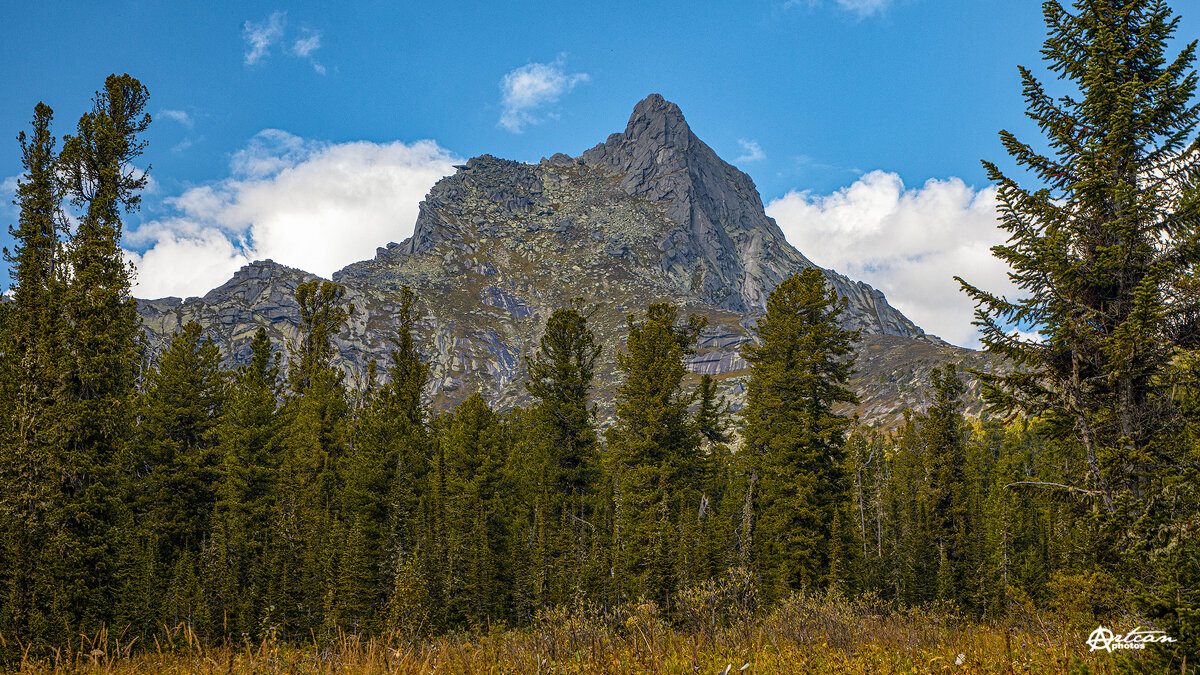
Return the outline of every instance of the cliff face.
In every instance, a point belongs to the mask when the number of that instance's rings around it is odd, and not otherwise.
[[[594,398],[606,415],[618,377],[611,360],[624,341],[626,314],[641,315],[648,303],[670,301],[709,317],[709,328],[689,366],[691,372],[715,374],[736,406],[742,398],[747,370],[737,350],[753,337],[753,327],[770,291],[784,278],[813,264],[786,241],[776,223],[766,216],[752,179],[722,160],[692,133],[677,106],[654,94],[636,105],[625,131],[574,158],[560,153],[533,166],[484,155],[472,159],[435,185],[424,200],[411,238],[379,248],[374,259],[350,265],[332,277],[347,288],[346,300],[357,309],[346,331],[337,337],[340,363],[352,380],[363,377],[371,359],[386,365],[402,285],[411,286],[420,298],[419,338],[433,373],[428,395],[437,407],[451,406],[478,389],[499,408],[525,404],[526,363],[551,312],[580,297],[589,309],[589,322],[605,349]],[[280,350],[296,337],[298,309],[292,295],[297,284],[313,276],[267,261],[250,264],[203,298],[144,301],[141,310],[153,343],[159,346],[186,320],[200,321],[231,363],[245,360],[252,333],[263,324]],[[842,323],[862,331],[864,356],[876,345],[892,356],[873,362],[904,363],[904,349],[923,354],[911,377],[943,360],[974,359],[973,355],[929,336],[891,306],[879,291],[829,270],[822,270],[831,285],[850,301]],[[908,404],[894,391],[895,375],[867,370],[859,373],[859,387],[868,398],[861,411],[882,421]]]
[[[763,312],[768,294],[780,281],[812,263],[786,241],[775,220],[766,216],[760,196],[751,178],[720,158],[690,130],[678,107],[655,93],[636,105],[624,133],[611,135],[606,142],[583,153],[582,161],[614,171],[625,194],[661,205],[667,218],[675,225],[660,244],[663,253],[661,263],[676,284],[709,304],[741,313]],[[922,330],[888,304],[881,293],[862,283],[856,283],[831,270],[822,270],[831,284],[850,301],[845,324],[870,333],[915,337],[924,335]]]

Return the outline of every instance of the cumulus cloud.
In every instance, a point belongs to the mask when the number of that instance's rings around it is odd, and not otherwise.
[[[789,241],[817,264],[867,282],[885,293],[889,302],[924,329],[960,346],[979,346],[977,330],[971,323],[974,305],[959,289],[952,276],[959,275],[981,288],[1013,296],[1015,290],[1007,278],[1007,268],[991,256],[990,247],[1004,241],[1006,234],[997,228],[995,187],[976,190],[956,177],[945,180],[931,179],[919,188],[908,189],[896,173],[872,171],[849,186],[824,196],[794,191],[767,204],[767,213],[776,219]]]
[[[743,149],[744,153],[734,160],[739,163],[757,161],[765,159],[766,155],[757,141],[744,139],[739,139],[738,143]]]
[[[268,17],[260,22],[245,21],[243,27],[243,39],[246,44],[246,51],[244,55],[244,63],[248,66],[256,64],[265,57],[271,47],[282,39],[283,35],[286,13],[282,11],[275,11]]]
[[[432,141],[328,144],[304,139],[280,130],[264,130],[231,158],[229,178],[193,188],[163,201],[173,213],[168,217],[148,222],[126,236],[129,257],[138,267],[134,295],[146,298],[199,295],[227,280],[239,267],[252,260],[268,258],[327,277],[349,263],[373,257],[376,246],[410,237],[420,201],[436,180],[453,172],[453,164],[462,160]]]
[[[514,133],[521,133],[525,125],[537,124],[555,116],[554,112],[543,112],[544,108],[557,102],[562,95],[571,91],[576,85],[589,81],[588,73],[566,73],[564,57],[560,55],[553,63],[529,63],[504,75],[500,83],[503,111],[499,121],[500,126]]]

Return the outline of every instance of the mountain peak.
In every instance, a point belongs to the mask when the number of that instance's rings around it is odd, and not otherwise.
[[[784,258],[783,267],[792,271],[812,264],[786,242],[776,223],[765,215],[761,198],[751,178],[723,160],[691,131],[678,106],[655,93],[636,104],[624,133],[613,134],[604,142],[583,153],[581,160],[619,173],[622,190],[631,196],[663,204],[666,216],[678,226],[665,250],[678,247],[678,272],[696,280],[690,290],[718,307],[746,313],[765,306],[766,294],[783,278],[763,277],[744,253],[749,250],[776,252]],[[697,275],[691,267],[700,262],[704,273]]]
[[[625,138],[634,142],[649,143],[657,146],[684,149],[691,147],[695,138],[680,109],[675,103],[666,100],[658,93],[650,95],[635,105],[624,133]]]

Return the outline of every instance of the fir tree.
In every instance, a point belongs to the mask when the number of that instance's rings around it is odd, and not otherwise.
[[[191,321],[173,336],[157,367],[146,375],[146,390],[139,402],[139,424],[137,433],[135,469],[140,477],[137,493],[138,507],[162,548],[158,555],[164,564],[171,565],[183,550],[199,555],[202,541],[210,531],[210,520],[215,503],[220,463],[216,433],[225,405],[225,386],[218,347],[202,337],[200,324]]]
[[[268,550],[271,545],[271,528],[278,501],[280,458],[279,420],[276,414],[280,393],[278,365],[265,329],[259,328],[252,341],[250,361],[233,374],[222,418],[215,431],[221,455],[220,474],[213,517],[213,545],[207,554],[208,576],[218,583],[209,587],[226,625],[233,633],[256,634],[269,585]]]
[[[999,184],[1000,226],[1011,235],[1009,243],[993,248],[994,255],[1008,265],[1022,297],[1011,301],[961,281],[964,289],[977,303],[976,315],[985,348],[1008,358],[1019,370],[1003,375],[984,375],[989,403],[1005,412],[1017,410],[1049,420],[1060,438],[1078,443],[1105,509],[1113,511],[1117,493],[1132,489],[1134,498],[1144,496],[1144,482],[1136,478],[1137,466],[1178,462],[1172,437],[1180,416],[1169,395],[1171,382],[1163,378],[1178,345],[1193,342],[1197,302],[1181,292],[1200,264],[1200,194],[1196,189],[1200,140],[1194,137],[1200,106],[1191,102],[1197,80],[1194,70],[1195,42],[1170,61],[1165,51],[1179,21],[1160,0],[1080,0],[1073,15],[1058,2],[1046,2],[1043,9],[1049,32],[1043,51],[1051,69],[1078,89],[1054,100],[1029,69],[1020,68],[1029,116],[1037,122],[1053,155],[1043,155],[1005,130],[1000,133],[1005,148],[1017,163],[1034,175],[1026,188],[986,161],[990,178]],[[1037,328],[1040,338],[1024,339],[1012,330],[1011,325]]]
[[[711,375],[706,374],[701,377],[696,393],[697,407],[693,420],[701,441],[704,466],[700,483],[701,500],[697,516],[700,530],[700,545],[696,557],[698,564],[696,570],[698,580],[712,579],[724,574],[727,569],[737,564],[737,553],[734,537],[740,504],[732,487],[733,477],[733,457],[729,445],[732,439],[728,426],[729,405],[722,395],[718,397],[716,381]]]
[[[1193,282],[1200,264],[1200,137],[1200,104],[1193,101],[1197,82],[1194,40],[1172,57],[1168,51],[1179,22],[1162,0],[1077,0],[1073,13],[1054,0],[1042,5],[1048,33],[1042,52],[1050,69],[1069,85],[1064,95],[1055,99],[1028,69],[1021,69],[1027,112],[1045,136],[1046,155],[1002,130],[1002,144],[1018,165],[1032,174],[1023,186],[986,161],[989,177],[999,185],[1001,227],[1011,235],[1007,244],[993,248],[994,255],[1008,265],[1021,296],[1013,301],[961,282],[974,301],[985,348],[1008,358],[1018,368],[1006,375],[986,376],[988,402],[1004,412],[1019,411],[1048,420],[1054,438],[1081,456],[1087,473],[1068,477],[1066,486],[1075,495],[1091,490],[1111,529],[1092,543],[1111,566],[1117,549],[1145,546],[1155,554],[1130,556],[1127,577],[1155,581],[1144,564],[1147,559],[1171,559],[1186,547],[1172,495],[1186,461],[1187,444],[1180,442],[1179,430],[1196,421],[1172,393],[1188,384],[1171,364],[1184,350],[1195,350],[1200,302]],[[1151,590],[1149,595],[1172,607],[1182,599]],[[1039,337],[1024,340],[1012,328],[1036,328]],[[1180,605],[1179,616],[1195,611]]]
[[[490,616],[499,616],[503,598],[501,592],[508,574],[500,563],[508,559],[504,496],[501,492],[503,467],[505,461],[502,431],[497,416],[477,392],[469,397],[444,418],[444,432],[440,437],[441,453],[444,464],[440,469],[445,486],[442,494],[444,531],[438,533],[448,567],[441,572],[447,577],[445,591],[447,595],[446,617],[452,625],[468,620],[478,623]]]
[[[966,457],[967,429],[963,415],[961,398],[964,388],[953,363],[944,368],[936,367],[931,372],[932,405],[918,420],[918,432],[928,483],[928,504],[936,552],[945,567],[938,570],[938,599],[950,601],[958,600],[972,553],[969,538],[967,466]]]
[[[139,317],[130,290],[131,271],[121,252],[122,212],[138,208],[147,173],[131,167],[146,145],[137,137],[146,130],[151,118],[144,110],[148,97],[145,87],[130,75],[111,75],[94,98],[92,110],[80,117],[76,134],[65,139],[58,166],[73,205],[80,211],[78,225],[67,246],[68,281],[64,291],[65,329],[55,428],[61,429],[62,473],[55,526],[59,575],[73,615],[68,622],[80,630],[95,630],[102,623],[119,616],[130,599],[119,597],[117,577],[124,572],[117,567],[117,523],[129,523],[125,499],[130,466],[129,445],[133,428],[132,404],[138,352]]]
[[[55,581],[47,573],[53,562],[46,545],[51,533],[47,526],[55,502],[55,475],[63,458],[52,449],[56,440],[53,410],[63,326],[58,308],[62,291],[58,235],[62,225],[61,190],[55,176],[57,161],[51,127],[53,112],[41,102],[35,108],[31,134],[19,133],[24,174],[17,187],[18,225],[8,229],[15,243],[13,251],[3,250],[14,283],[12,301],[0,307],[0,399],[8,403],[0,409],[0,511],[4,525],[0,525],[0,631],[9,635],[53,639],[62,620],[61,607],[52,607]]]
[[[696,484],[702,467],[697,430],[688,413],[694,395],[684,392],[684,358],[691,354],[707,319],[693,314],[684,325],[677,325],[677,308],[669,303],[648,306],[645,321],[637,322],[632,315],[627,317],[628,335],[626,350],[617,354],[617,364],[626,376],[617,393],[615,424],[609,442],[615,494],[612,554],[620,591],[628,601],[643,594],[664,604],[694,571],[697,544],[694,530],[701,497]]]
[[[419,505],[420,489],[429,471],[430,440],[428,434],[428,414],[422,396],[428,377],[428,368],[421,360],[413,333],[417,318],[414,293],[406,286],[401,289],[401,320],[396,334],[386,381],[368,395],[354,433],[355,443],[350,462],[350,480],[347,490],[347,508],[351,516],[358,519],[369,556],[369,564],[377,579],[378,600],[382,600],[392,589],[408,558],[416,554],[420,520]]]
[[[342,330],[353,308],[344,304],[345,287],[316,279],[298,285],[295,296],[300,310],[299,339],[289,345],[288,395],[282,405],[280,438],[281,444],[280,497],[276,505],[274,526],[282,543],[276,572],[284,578],[274,580],[279,589],[276,607],[291,613],[281,617],[284,627],[305,633],[323,628],[323,613],[335,570],[333,564],[343,542],[334,535],[343,517],[349,413],[349,404],[343,383],[344,373],[333,365],[333,337]]]
[[[526,388],[539,402],[534,411],[537,441],[534,456],[516,457],[517,462],[531,461],[537,478],[529,485],[529,496],[534,497],[532,521],[548,547],[542,554],[537,578],[545,580],[550,586],[541,600],[554,603],[566,603],[575,591],[596,587],[600,571],[593,553],[597,546],[596,507],[596,490],[599,480],[599,453],[589,402],[590,388],[600,350],[579,308],[556,310],[547,322],[539,350],[530,361],[530,378]]]
[[[743,450],[747,470],[756,477],[755,520],[751,557],[767,598],[777,598],[790,589],[822,587],[830,568],[831,523],[849,494],[845,482],[845,432],[850,420],[833,412],[834,404],[857,400],[846,386],[852,367],[851,347],[858,333],[841,329],[836,322],[845,305],[813,267],[783,281],[768,298],[766,313],[757,324],[759,343],[745,346],[742,353],[753,369],[748,389]]]

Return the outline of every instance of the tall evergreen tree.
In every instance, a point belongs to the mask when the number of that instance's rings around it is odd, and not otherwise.
[[[58,166],[73,205],[79,210],[78,224],[66,250],[69,275],[64,294],[66,330],[55,426],[62,429],[61,449],[63,456],[55,540],[62,583],[73,615],[68,623],[82,630],[96,630],[102,622],[120,622],[124,609],[137,600],[120,595],[118,578],[126,572],[116,565],[126,536],[135,539],[125,500],[129,467],[129,444],[133,427],[132,403],[137,363],[139,317],[130,290],[131,269],[121,253],[122,212],[138,209],[147,174],[132,167],[146,145],[139,137],[151,122],[144,110],[149,96],[144,86],[130,75],[111,75],[94,98],[92,110],[80,117],[75,135],[66,137]]]
[[[500,616],[509,573],[503,563],[509,559],[504,496],[501,491],[505,458],[502,432],[498,418],[479,394],[475,393],[445,416],[439,451],[444,488],[439,485],[443,525],[439,544],[445,567],[440,573],[444,580],[446,598],[445,615],[451,626],[468,620],[478,625],[489,617]]]
[[[35,108],[31,134],[19,133],[24,174],[17,187],[18,225],[9,229],[15,249],[3,251],[14,281],[12,302],[0,307],[0,399],[8,403],[0,409],[0,513],[4,524],[0,528],[0,633],[53,639],[61,620],[62,607],[54,607],[55,581],[46,573],[54,564],[46,545],[52,531],[48,527],[55,500],[57,463],[64,459],[52,449],[55,439],[53,410],[63,325],[58,307],[62,294],[59,235],[62,226],[61,189],[56,178],[55,140],[51,131],[53,111],[41,102]]]
[[[944,571],[939,567],[939,599],[952,601],[960,598],[970,567],[972,552],[968,531],[970,527],[968,514],[969,502],[966,455],[967,433],[966,421],[963,416],[961,397],[965,389],[954,364],[947,364],[946,368],[934,367],[930,380],[933,402],[918,424],[924,462],[929,480],[927,485],[932,533]]]
[[[556,310],[547,322],[539,350],[530,361],[530,378],[526,388],[539,402],[534,411],[537,433],[536,454],[532,457],[514,456],[515,462],[531,461],[536,477],[527,496],[532,500],[532,523],[546,545],[539,553],[539,568],[534,578],[541,580],[535,593],[545,602],[565,603],[576,590],[594,590],[599,581],[600,569],[596,555],[599,544],[596,511],[597,488],[599,481],[599,452],[589,401],[590,387],[601,350],[578,307]]]
[[[270,583],[267,562],[271,539],[272,520],[277,507],[280,463],[279,419],[276,414],[280,393],[278,360],[273,357],[270,340],[264,328],[259,328],[251,342],[251,360],[233,374],[221,420],[215,431],[221,455],[220,476],[213,516],[213,532],[206,561],[213,606],[211,615],[221,617],[232,633],[256,634],[265,608],[264,599]]]
[[[1171,440],[1180,420],[1165,374],[1178,346],[1195,342],[1197,303],[1193,294],[1180,293],[1200,265],[1200,192],[1200,139],[1195,138],[1200,106],[1191,102],[1196,85],[1194,41],[1168,62],[1167,47],[1179,21],[1161,0],[1078,0],[1073,15],[1057,1],[1042,6],[1049,32],[1043,51],[1051,69],[1077,89],[1055,100],[1028,69],[1020,68],[1028,113],[1038,124],[1053,155],[1043,155],[1005,130],[1000,133],[1006,151],[1033,176],[1027,188],[985,161],[990,178],[999,184],[1000,226],[1012,235],[1009,242],[992,250],[1007,266],[1023,297],[1011,301],[959,280],[977,304],[976,316],[985,349],[1008,357],[1019,369],[1008,374],[984,376],[989,401],[998,409],[1036,415],[1053,422],[1060,437],[1077,441],[1105,509],[1114,511],[1116,494],[1132,489],[1134,499],[1145,495],[1139,466],[1178,462],[1177,447]],[[1012,325],[1035,327],[1040,338],[1022,339]]]
[[[700,438],[703,469],[699,484],[701,495],[697,518],[700,530],[700,544],[697,553],[696,578],[700,580],[715,578],[737,564],[737,551],[734,538],[741,502],[736,498],[741,494],[734,490],[734,459],[729,446],[732,440],[728,422],[729,404],[723,397],[718,395],[716,380],[708,373],[701,377],[696,393],[697,407],[693,419],[694,426]]]
[[[160,560],[170,565],[183,550],[198,556],[203,539],[209,534],[211,513],[215,504],[220,462],[218,454],[216,432],[223,413],[226,392],[218,347],[210,341],[203,339],[201,325],[190,322],[173,336],[157,367],[150,370],[146,377],[146,390],[140,398],[135,469],[140,478],[137,491],[138,507],[161,546]]]
[[[354,446],[349,463],[349,482],[347,488],[347,509],[349,517],[356,519],[366,551],[365,562],[373,579],[374,603],[381,606],[403,578],[411,581],[413,571],[420,568],[419,550],[421,488],[429,472],[430,441],[428,431],[428,413],[422,398],[428,375],[428,368],[421,360],[413,334],[417,318],[416,297],[406,285],[401,291],[401,315],[386,381],[369,393],[354,432]]]
[[[626,350],[617,354],[617,364],[626,376],[617,391],[616,409],[617,423],[610,431],[610,466],[613,473],[614,504],[613,565],[616,570],[618,592],[628,601],[644,595],[665,604],[677,588],[687,584],[696,564],[696,521],[701,495],[696,485],[702,468],[699,435],[688,413],[695,396],[684,391],[684,358],[691,354],[707,319],[693,313],[685,324],[677,324],[677,307],[666,303],[650,305],[642,322],[627,316],[628,336]]]
[[[742,353],[752,368],[744,417],[743,460],[757,490],[753,497],[754,525],[750,543],[751,557],[767,598],[778,598],[790,589],[815,588],[825,585],[830,569],[832,526],[849,493],[845,480],[845,431],[851,420],[832,411],[835,404],[857,400],[846,386],[853,364],[851,350],[858,333],[841,329],[836,321],[845,306],[814,267],[785,279],[769,296],[765,315],[757,323],[759,343],[745,345]]]
[[[1095,548],[1120,550],[1150,539],[1167,560],[1186,548],[1176,504],[1169,498],[1186,462],[1187,445],[1180,442],[1179,431],[1196,420],[1172,393],[1187,382],[1172,365],[1183,350],[1197,349],[1200,303],[1193,281],[1200,266],[1200,103],[1196,103],[1195,40],[1173,56],[1168,52],[1179,22],[1162,0],[1076,0],[1073,12],[1054,0],[1042,4],[1048,35],[1042,52],[1051,71],[1069,84],[1065,95],[1054,99],[1028,69],[1021,69],[1027,113],[1039,126],[1050,152],[1043,154],[1005,130],[1000,133],[1005,150],[1032,176],[1022,185],[985,161],[990,178],[999,184],[1000,226],[1010,234],[1009,242],[992,250],[1008,267],[1021,296],[1013,301],[962,282],[963,289],[975,300],[984,346],[1018,366],[1012,373],[985,377],[988,399],[996,408],[1039,416],[1051,423],[1053,436],[1084,459],[1086,475],[1069,477],[1070,489],[1090,489],[1112,529],[1093,543]],[[1144,554],[1130,558],[1129,578],[1148,579]],[[1037,328],[1038,338],[1023,339],[1012,327]],[[1160,601],[1174,607],[1178,601],[1159,594]]]
[[[333,364],[335,335],[342,330],[353,308],[344,302],[344,286],[317,279],[299,284],[295,293],[300,312],[299,339],[289,345],[288,393],[282,406],[280,492],[274,522],[279,550],[273,551],[276,589],[272,593],[271,606],[284,613],[277,616],[283,627],[305,633],[326,627],[322,614],[335,570],[333,564],[343,542],[336,536],[344,533],[343,511],[349,414],[349,404],[343,383],[344,373]]]

